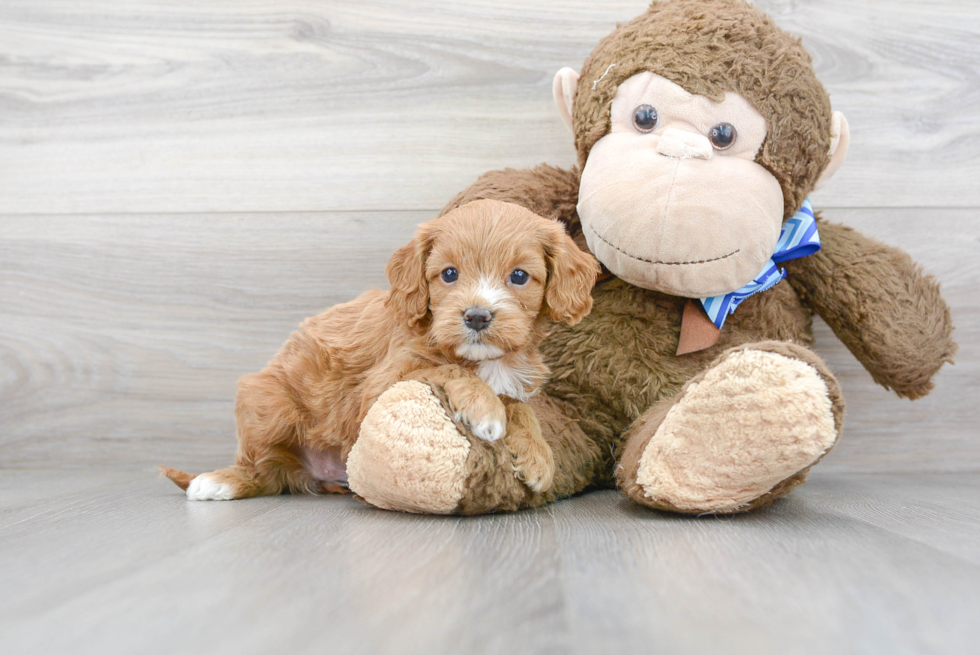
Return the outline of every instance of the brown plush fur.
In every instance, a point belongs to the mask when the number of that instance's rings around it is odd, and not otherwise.
[[[942,299],[938,282],[902,251],[865,237],[848,227],[820,222],[820,232],[823,248],[818,255],[787,262],[788,280],[804,303],[816,311],[869,372],[877,383],[903,397],[914,399],[925,396],[933,387],[933,378],[943,364],[951,362],[957,348],[951,337],[953,327],[949,308]]]
[[[787,263],[788,280],[747,299],[727,321],[717,344],[703,351],[676,356],[684,299],[637,287],[615,278],[598,283],[594,291],[594,311],[576,327],[557,327],[541,346],[553,374],[534,406],[556,462],[555,484],[549,495],[536,495],[499,473],[501,456],[492,444],[477,444],[469,453],[467,490],[457,512],[473,513],[530,507],[595,486],[614,486],[617,463],[622,463],[617,482],[634,501],[660,509],[680,511],[669,503],[653,502],[638,488],[636,469],[646,446],[687,385],[736,348],[764,349],[803,361],[816,369],[826,385],[838,434],[842,425],[843,399],[836,381],[818,357],[806,349],[812,342],[812,315],[817,312],[879,383],[910,399],[928,393],[935,373],[955,353],[949,312],[936,284],[902,251],[873,241],[851,229],[823,221],[818,215],[823,248],[819,253]],[[586,249],[576,209],[580,175],[593,145],[610,130],[610,106],[620,84],[637,73],[651,70],[693,93],[718,100],[729,90],[746,98],[767,120],[767,137],[755,160],[781,184],[786,219],[798,209],[829,162],[831,111],[829,99],[798,39],[779,29],[767,15],[742,0],[664,0],[603,39],[584,63],[572,111],[579,167],[568,171],[544,165],[531,169],[488,172],[448,204],[444,212],[479,198],[500,198],[562,221],[581,248]],[[767,492],[732,511],[742,511],[770,503],[806,480],[809,467],[788,476]]]
[[[235,405],[239,444],[236,466],[207,474],[210,481],[229,487],[225,494],[235,498],[282,493],[318,493],[337,481],[322,477],[312,463],[332,456],[342,461],[355,442],[364,415],[381,393],[400,380],[421,380],[441,390],[452,413],[463,426],[505,424],[508,413],[514,422],[514,432],[501,445],[515,448],[515,459],[500,463],[507,476],[520,477],[539,492],[551,487],[554,463],[536,423],[519,402],[508,411],[492,389],[479,378],[481,361],[496,360],[503,367],[524,372],[524,386],[515,395],[532,394],[548,373],[537,350],[550,319],[575,324],[589,311],[598,264],[571,242],[560,225],[514,205],[493,201],[473,202],[421,227],[414,240],[394,254],[387,269],[391,292],[372,291],[305,321],[263,371],[241,379]],[[493,320],[486,329],[474,333],[461,320],[468,308],[481,303],[493,307]],[[161,471],[185,490],[194,477],[172,469]],[[516,267],[531,275],[527,284],[513,284],[508,277]],[[448,283],[440,275],[448,268],[458,269],[458,280]]]
[[[651,421],[668,410],[681,387],[730,347],[771,340],[812,345],[812,315],[817,311],[879,383],[913,398],[928,391],[934,374],[955,352],[948,309],[933,278],[924,275],[904,251],[875,242],[852,229],[819,220],[824,247],[819,253],[786,264],[790,277],[772,289],[748,298],[726,323],[719,342],[710,349],[675,357],[685,299],[639,288],[614,278],[598,284],[593,292],[593,312],[574,328],[557,327],[541,346],[553,375],[545,388],[550,401],[557,404],[592,443],[600,461],[560,451],[562,444],[551,443],[558,469],[557,474],[579,478],[570,494],[592,486],[615,486],[615,468],[622,455],[629,427],[642,417]],[[574,194],[579,173],[543,165],[531,170],[489,172],[448,204],[444,212],[476,198],[505,197],[537,209],[552,207],[574,236],[579,233]],[[508,497],[503,500],[488,497],[466,509],[470,513],[497,509],[497,504],[529,506],[541,503]],[[744,509],[770,502],[806,480],[802,471]],[[562,471],[560,463],[566,459],[584,466],[585,474]],[[842,398],[835,396],[835,417],[843,408]],[[581,440],[573,440],[568,447],[581,448]],[[488,489],[471,494],[490,496]]]
[[[515,458],[506,443],[479,440],[457,422],[461,436],[469,441],[456,513],[469,514],[534,507],[594,487],[619,485],[633,501],[661,510],[692,511],[668,500],[653,499],[636,477],[647,446],[694,381],[748,355],[783,360],[804,371],[823,408],[820,447],[793,471],[775,468],[782,480],[765,479],[767,490],[743,486],[757,497],[737,496],[737,506],[721,502],[714,511],[735,512],[766,505],[805,481],[810,467],[830,448],[841,430],[844,404],[837,381],[812,351],[812,314],[821,316],[879,383],[911,399],[929,392],[934,374],[954,353],[949,312],[933,279],[924,275],[905,253],[818,218],[824,248],[818,253],[786,264],[790,279],[748,299],[729,317],[714,347],[680,356],[676,355],[685,298],[640,288],[613,277],[595,286],[593,312],[575,326],[556,326],[540,348],[553,373],[542,393],[530,402],[554,463],[554,481],[547,491],[534,491],[511,471]],[[664,0],[602,41],[584,64],[573,106],[573,122],[580,167],[584,166],[594,144],[610,130],[610,105],[621,82],[642,71],[657,73],[692,93],[718,99],[727,91],[739,93],[767,120],[767,136],[755,160],[777,179],[784,197],[784,219],[794,214],[828,165],[832,117],[829,100],[798,40],[778,29],[769,17],[742,0]],[[542,165],[531,170],[505,170],[486,174],[447,205],[446,213],[477,199],[505,200],[560,220],[583,249],[577,206],[580,173]],[[795,395],[780,396],[778,380],[767,389],[792,421]],[[452,399],[447,389],[430,380],[437,397],[452,417]],[[687,475],[709,479],[714,472],[693,464]],[[769,455],[781,456],[779,437]],[[533,431],[533,422],[520,418],[521,427]],[[738,424],[744,435],[757,424]],[[739,455],[736,430],[731,457]],[[528,454],[533,461],[547,460],[546,455]],[[412,510],[410,499],[397,505]]]

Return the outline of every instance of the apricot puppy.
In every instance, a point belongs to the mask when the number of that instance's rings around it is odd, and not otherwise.
[[[575,245],[558,222],[544,219],[517,205],[480,199],[421,226],[413,240],[394,254],[386,269],[391,291],[373,290],[304,321],[266,368],[239,381],[235,412],[239,445],[234,466],[196,476],[164,467],[160,470],[195,500],[227,500],[282,493],[318,493],[344,491],[346,483],[346,458],[358,435],[360,425],[369,408],[386,389],[402,380],[421,380],[443,390],[456,420],[479,438],[493,441],[506,435],[505,443],[514,456],[515,473],[534,491],[545,491],[555,475],[552,454],[526,401],[541,385],[549,372],[537,350],[550,320],[577,324],[590,310],[598,262]]]

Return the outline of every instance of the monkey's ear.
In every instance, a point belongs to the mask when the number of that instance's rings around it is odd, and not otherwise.
[[[814,190],[817,190],[824,186],[838,170],[845,161],[849,145],[850,138],[848,121],[840,111],[834,111],[832,115],[830,156],[830,161],[815,184]]]
[[[549,274],[545,295],[545,301],[549,318],[556,322],[564,321],[569,325],[575,325],[590,312],[593,302],[591,293],[601,268],[597,260],[591,255],[579,249],[560,223],[554,221],[549,231],[545,248],[548,262]]]
[[[427,316],[429,309],[429,298],[428,283],[425,273],[426,260],[434,238],[434,233],[429,224],[423,224],[415,237],[410,243],[397,250],[388,262],[385,273],[391,287],[385,305],[404,316],[410,326],[414,326]]]
[[[572,118],[572,112],[576,91],[578,81],[580,77],[579,73],[570,68],[566,67],[558,71],[555,76],[553,82],[553,96],[560,115],[563,121],[570,131],[574,132]]]

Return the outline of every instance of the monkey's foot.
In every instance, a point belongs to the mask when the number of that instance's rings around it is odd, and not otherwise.
[[[348,483],[352,490],[370,504],[385,509],[419,513],[449,514],[456,509],[464,492],[466,464],[470,449],[470,442],[461,435],[428,385],[417,381],[398,383],[383,394],[370,409],[361,425],[360,434],[347,460]]]
[[[725,351],[710,367],[688,382],[678,395],[651,408],[632,428],[618,473],[620,485],[630,498],[649,507],[685,513],[734,513],[765,505],[805,481],[809,468],[827,453],[837,440],[841,428],[843,403],[837,382],[814,353],[796,344],[766,341]]]
[[[488,442],[474,436],[461,424],[453,421],[441,391],[419,381],[405,381],[395,385],[382,394],[369,411],[362,423],[359,437],[347,459],[349,488],[370,504],[385,509],[417,513],[450,514],[471,514],[512,510],[546,503],[546,497],[529,489],[514,473],[513,456],[503,441]]]

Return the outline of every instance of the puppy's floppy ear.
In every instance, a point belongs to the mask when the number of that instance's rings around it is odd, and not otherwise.
[[[545,301],[549,318],[556,322],[563,321],[570,325],[575,325],[591,311],[593,302],[591,292],[600,271],[600,265],[593,256],[581,250],[567,234],[562,224],[557,221],[552,221],[544,241],[544,245],[549,267],[549,276],[545,293]]]
[[[428,315],[429,307],[429,299],[428,284],[425,273],[426,260],[435,237],[435,230],[429,222],[421,225],[416,235],[411,242],[396,251],[387,264],[386,275],[391,287],[386,306],[403,315],[412,327]]]

